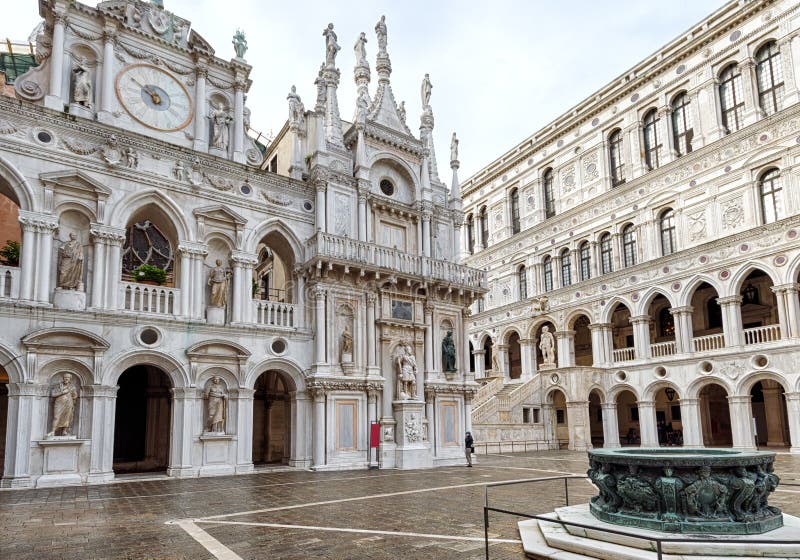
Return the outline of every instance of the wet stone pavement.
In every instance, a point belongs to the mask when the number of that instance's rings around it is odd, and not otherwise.
[[[27,560],[75,559],[170,560],[245,560],[266,558],[385,559],[483,559],[483,525],[482,508],[485,483],[574,474],[584,475],[588,466],[585,453],[561,451],[480,456],[474,468],[456,467],[414,471],[354,471],[319,473],[295,470],[268,470],[241,476],[177,480],[168,478],[128,480],[106,485],[52,489],[0,491],[0,559]],[[491,506],[530,513],[545,513],[564,503],[564,484],[560,480],[495,488],[491,489]],[[492,559],[523,558],[515,517],[492,513],[490,529]],[[800,515],[800,487],[784,486],[769,501],[787,513]],[[779,453],[775,471],[786,481],[800,482],[800,457]],[[585,503],[595,491],[585,479],[569,482],[570,503]]]

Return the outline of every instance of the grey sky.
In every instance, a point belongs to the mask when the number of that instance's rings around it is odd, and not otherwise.
[[[353,45],[360,31],[368,33],[367,50],[373,73],[372,93],[376,85],[374,24],[385,13],[388,27],[388,49],[393,66],[392,85],[397,101],[406,100],[409,126],[418,133],[421,104],[418,86],[427,71],[434,86],[431,101],[436,121],[434,132],[440,169],[446,169],[450,134],[457,130],[460,140],[461,179],[466,178],[584,98],[724,4],[721,0],[672,0],[666,3],[649,0],[577,0],[572,2],[505,0],[482,1],[470,0],[363,0],[359,1],[303,0],[284,2],[257,0],[165,0],[165,8],[192,21],[192,27],[214,46],[218,57],[232,58],[231,36],[237,27],[243,27],[250,46],[245,58],[251,64],[253,85],[248,96],[254,129],[279,131],[287,115],[286,94],[294,83],[307,108],[313,107],[315,97],[314,78],[324,55],[323,27],[333,21],[342,49],[336,62],[342,73],[339,97],[341,116],[352,119],[355,97]],[[0,35],[24,40],[39,20],[35,0],[5,3]],[[449,183],[449,173],[442,173],[442,179]]]

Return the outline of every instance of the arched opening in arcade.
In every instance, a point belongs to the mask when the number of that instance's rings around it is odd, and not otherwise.
[[[660,446],[683,446],[683,427],[681,418],[680,397],[677,390],[671,386],[667,386],[657,391],[654,396],[656,417],[656,425],[658,441]]]
[[[538,326],[534,333],[533,342],[535,346],[535,357],[538,370],[555,368],[560,357],[556,355],[557,347],[555,335],[556,330],[555,326],[552,322],[548,321]],[[551,361],[549,362],[543,352],[542,347],[543,336],[545,333],[551,335],[552,351]]]
[[[474,346],[471,340],[468,342],[469,346],[469,372],[474,374],[476,371],[476,365],[474,351]]]
[[[593,366],[593,353],[591,332],[589,328],[591,320],[585,315],[581,314],[574,318],[570,329],[574,331],[574,362],[576,366]]]
[[[139,282],[144,281],[161,284],[171,288],[178,285],[180,261],[175,254],[179,238],[177,230],[169,216],[156,204],[147,204],[133,214],[126,225],[125,240],[122,255],[122,281]],[[163,279],[156,279],[153,267],[163,271]]]
[[[565,395],[561,390],[557,389],[550,393],[549,400],[551,407],[551,420],[550,418],[551,439],[557,443],[559,448],[567,448],[569,441],[569,431],[568,414]]]
[[[699,394],[701,423],[703,440],[703,446],[710,447],[731,446],[733,441],[732,434],[731,420],[728,399],[728,394],[724,387],[714,382],[703,387]]]
[[[515,331],[510,333],[507,339],[507,346],[508,372],[509,378],[513,380],[522,378],[522,360],[519,334]]]
[[[253,270],[253,300],[268,301],[282,303],[297,303],[299,297],[294,270],[295,259],[290,245],[285,237],[278,231],[271,231],[262,238],[258,244],[257,249],[258,261]]]
[[[13,190],[4,179],[0,178],[0,297],[15,297],[19,292],[19,278],[18,273],[20,261],[22,236],[19,218],[20,205],[17,197]]]
[[[491,371],[493,375],[499,374],[499,369],[495,371],[494,363],[493,348],[493,344],[492,340],[490,336],[486,336],[483,347],[484,353],[483,360],[484,358],[484,372],[489,372]]]
[[[7,431],[8,410],[9,398],[9,378],[7,373],[0,365],[0,480],[4,474],[6,441]]]
[[[757,344],[780,339],[780,330],[776,296],[771,290],[773,283],[770,277],[763,270],[755,269],[742,281],[739,292],[742,298],[741,307],[741,317],[745,344]]]
[[[604,443],[602,397],[599,391],[595,389],[590,392],[588,400],[589,405],[589,414],[590,436],[592,447],[603,447]]]
[[[675,331],[675,321],[673,316],[670,302],[665,296],[659,293],[652,300],[648,309],[648,314],[650,318],[650,348],[651,356],[655,358],[676,354]]]
[[[790,439],[787,407],[784,388],[781,384],[773,380],[761,380],[753,385],[750,391],[752,412],[754,420],[756,441],[758,446],[775,447],[789,447]]]
[[[702,352],[719,349],[724,347],[722,308],[717,302],[719,295],[716,289],[706,282],[702,282],[695,289],[690,299],[692,310],[692,329],[693,333],[692,350],[696,352]]]
[[[171,390],[172,386],[168,375],[158,367],[147,365],[136,365],[125,370],[119,378],[116,403],[114,433],[113,468],[116,474],[159,471],[166,470],[170,462],[170,451],[172,400]]]
[[[634,333],[630,320],[631,314],[629,308],[620,302],[615,307],[611,315],[613,350],[613,362],[629,361],[635,359]]]
[[[290,377],[282,372],[275,370],[268,370],[260,375],[256,381],[253,406],[253,423],[252,460],[255,465],[288,464],[291,453],[291,394],[295,389],[294,384]]]
[[[639,417],[639,411],[637,398],[633,392],[629,390],[623,390],[617,394],[616,400],[618,427],[621,445],[626,446],[637,446],[641,444],[641,433]]]

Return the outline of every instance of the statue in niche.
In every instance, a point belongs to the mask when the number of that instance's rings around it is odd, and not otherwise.
[[[459,141],[455,132],[453,132],[451,141],[450,154],[451,161],[458,161],[458,147]]]
[[[217,106],[213,106],[211,116],[214,124],[213,128],[212,147],[223,150],[227,150],[229,142],[229,124],[232,119],[230,115],[224,106],[221,104]]]
[[[243,59],[248,47],[244,32],[240,29],[237,29],[233,37],[232,42],[236,54],[236,58]]]
[[[64,243],[59,249],[58,280],[58,287],[63,289],[83,291],[83,284],[82,279],[84,254],[83,253],[83,248],[80,242],[77,238],[77,234],[73,232],[69,234],[69,240]]]
[[[73,72],[74,76],[73,93],[73,101],[78,104],[89,109],[93,109],[93,88],[91,80],[91,76],[86,58],[83,57],[78,60]]]
[[[332,23],[329,23],[327,27],[322,33],[326,40],[326,66],[330,68],[335,68],[335,59],[338,52],[341,48],[338,44],[337,40],[337,36],[334,31],[334,27]]]
[[[396,359],[398,382],[398,396],[399,400],[406,400],[413,399],[416,395],[416,384],[417,364],[410,344],[406,343],[402,346],[402,350]]]
[[[209,307],[225,307],[227,300],[227,291],[229,276],[229,271],[222,267],[222,261],[216,258],[215,265],[211,270],[209,274],[208,285],[211,285],[211,294],[209,302]]]
[[[72,374],[64,373],[62,377],[62,381],[52,389],[51,395],[54,399],[53,404],[53,417],[51,430],[48,434],[48,437],[69,436],[73,421],[78,397],[78,391],[72,380]]]
[[[352,361],[353,347],[353,337],[349,329],[349,325],[345,324],[344,329],[341,335],[341,351],[342,361]]]
[[[442,360],[443,370],[446,372],[456,372],[456,350],[452,334],[452,330],[448,330],[442,342]]]
[[[429,78],[429,74],[426,73],[422,82],[421,87],[421,97],[423,109],[429,107],[429,102],[431,97],[432,89],[432,84]]]
[[[387,27],[385,21],[385,15],[382,15],[380,20],[376,23],[375,27],[375,31],[380,54],[386,54],[387,48]]]
[[[544,365],[555,365],[555,344],[553,335],[549,331],[549,326],[543,326],[539,341],[539,347],[542,353]]]
[[[361,32],[354,46],[354,51],[356,62],[356,66],[368,66],[367,55],[365,46],[367,42],[366,36],[364,32]]]
[[[204,393],[204,397],[207,401],[207,411],[208,417],[206,425],[206,431],[210,433],[224,433],[225,429],[224,425],[226,413],[225,409],[227,397],[224,386],[220,377],[214,376],[211,381],[211,383]]]
[[[497,373],[501,371],[501,366],[499,358],[499,353],[493,351],[492,354],[492,368],[493,372]]]

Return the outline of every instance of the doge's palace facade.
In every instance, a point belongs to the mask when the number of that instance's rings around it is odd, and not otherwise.
[[[422,82],[420,136],[414,136],[393,96],[385,19],[377,22],[376,88],[363,41],[356,45],[354,79],[360,88],[353,123],[341,120],[337,96],[339,44],[332,24],[325,29],[324,63],[308,75],[317,88],[315,106],[307,111],[293,86],[288,96],[289,120],[267,148],[251,139],[246,94],[250,86],[244,34],[234,35],[235,58],[221,59],[187,20],[166,10],[159,1],[109,0],[94,8],[69,0],[41,0],[39,7],[44,24],[36,40],[36,64],[13,81],[13,97],[0,97],[0,193],[4,239],[0,270],[0,433],[3,486],[38,486],[103,482],[123,473],[161,471],[176,477],[249,472],[260,465],[280,464],[317,469],[427,467],[463,461],[461,438],[470,425],[470,404],[477,387],[469,370],[465,322],[472,301],[486,290],[485,273],[458,264],[463,217],[454,147],[448,188],[441,179],[431,135],[434,123],[429,77]]]
[[[473,419],[478,441],[530,441],[582,450],[593,445],[780,447],[800,453],[800,372],[797,346],[800,335],[800,134],[800,5],[792,1],[730,2],[489,165],[462,185],[466,218],[464,234],[465,264],[488,271],[489,293],[475,304],[468,326],[476,376],[484,383],[474,402]]]

